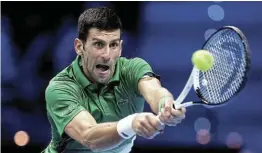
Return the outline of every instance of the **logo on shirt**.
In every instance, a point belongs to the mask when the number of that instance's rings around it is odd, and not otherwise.
[[[128,99],[119,99],[118,102],[118,104],[125,104],[129,102]]]

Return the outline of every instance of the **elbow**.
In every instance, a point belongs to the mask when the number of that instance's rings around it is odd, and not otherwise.
[[[101,151],[101,148],[97,147],[99,146],[94,143],[89,141],[88,143],[87,140],[85,140],[84,145],[85,146],[93,152],[97,152]]]
[[[82,134],[81,143],[81,144],[85,146],[86,147],[87,147],[91,150],[95,150],[96,146],[95,148],[96,144],[95,146],[95,140],[94,142],[90,133],[90,129],[85,130]]]
[[[85,142],[85,146],[93,152],[98,152],[102,150],[98,147],[96,147],[98,146],[93,143],[91,143]]]
[[[102,149],[98,146],[101,146],[97,143],[100,143],[94,139],[92,135],[91,129],[88,129],[84,132],[83,133],[81,144],[89,149],[94,152],[102,151],[100,150]]]
[[[94,142],[86,140],[84,140],[83,143],[83,145],[89,149],[93,152],[98,152],[104,150],[100,147],[99,146],[99,145]]]

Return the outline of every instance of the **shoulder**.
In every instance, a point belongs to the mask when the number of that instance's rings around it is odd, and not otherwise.
[[[71,75],[71,67],[67,67],[50,80],[48,85],[46,88],[45,93],[46,101],[48,102],[58,98],[68,96],[70,95],[77,96],[77,93],[78,95],[80,89],[78,84],[73,75]]]
[[[128,72],[139,69],[145,69],[143,68],[150,69],[151,71],[151,67],[150,65],[147,61],[143,59],[138,57],[132,58],[129,59],[124,57],[120,57],[118,61],[120,68],[121,72],[130,71]]]
[[[120,65],[125,65],[126,66],[130,65],[131,66],[135,64],[145,64],[149,65],[149,63],[145,60],[141,58],[137,57],[133,58],[130,58],[120,57],[119,60]]]

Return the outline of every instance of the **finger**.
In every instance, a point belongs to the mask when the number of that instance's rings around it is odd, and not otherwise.
[[[185,115],[181,115],[183,116],[172,116],[168,119],[171,120],[176,120],[181,119],[185,119]]]
[[[143,133],[145,132],[143,132],[139,129],[137,129],[136,133],[137,135],[142,137],[147,138],[147,136]]]
[[[161,133],[165,132],[164,131],[165,126],[163,116],[162,118],[161,112],[159,112],[157,117],[159,118],[159,120],[157,119],[158,123],[160,123],[160,126],[157,126],[157,128],[160,132]]]
[[[173,108],[173,100],[172,99],[168,99],[164,104],[164,111],[166,116],[170,116],[171,114],[171,112]]]
[[[177,124],[182,122],[182,119],[177,119],[173,120],[170,120],[165,123],[172,124]]]
[[[185,116],[185,112],[184,112],[181,110],[172,109],[171,114],[173,116],[177,117],[181,117]]]
[[[138,128],[137,132],[138,131],[140,135],[141,136],[145,138],[148,138],[152,135],[150,135],[148,130],[143,126],[142,125]]]
[[[161,114],[160,115],[163,122],[167,122],[165,121],[169,120],[170,117],[172,117],[172,114],[168,115],[166,114],[164,108],[161,109]]]
[[[180,109],[183,113],[186,113],[186,107],[185,109],[184,107]]]
[[[150,125],[153,129],[154,131],[152,132],[159,131],[160,131],[164,129],[164,125],[161,124],[157,118],[158,117],[153,115],[151,116],[146,116],[148,120]],[[160,120],[162,120],[161,117]],[[158,116],[160,116],[159,114]]]
[[[148,139],[152,139],[156,136],[162,132],[156,131],[153,135],[148,138]]]
[[[146,135],[150,136],[148,137],[152,136],[155,131],[156,131],[158,130],[154,128],[150,123],[149,119],[149,115],[146,115],[145,118],[145,120],[140,123],[146,133]]]
[[[182,117],[172,117],[167,121],[164,123],[169,124],[177,124],[182,122],[182,120],[186,117],[184,116]]]
[[[176,126],[178,124],[176,123],[166,123],[167,126]]]
[[[166,122],[166,125],[171,126],[175,126],[183,121],[181,120],[176,120],[174,121],[170,121]]]

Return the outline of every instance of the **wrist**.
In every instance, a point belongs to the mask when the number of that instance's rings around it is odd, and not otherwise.
[[[134,114],[130,115],[120,120],[117,124],[117,131],[120,136],[125,139],[128,139],[132,137],[136,134],[132,126],[133,121],[135,117],[138,114]]]

